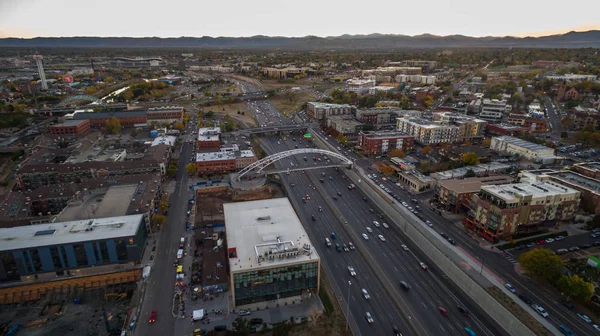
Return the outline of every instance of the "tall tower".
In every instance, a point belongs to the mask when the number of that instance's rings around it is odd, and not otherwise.
[[[39,54],[36,53],[33,57],[34,60],[36,60],[37,67],[43,90],[48,90],[48,86],[47,84],[45,75],[42,61],[43,57]]]

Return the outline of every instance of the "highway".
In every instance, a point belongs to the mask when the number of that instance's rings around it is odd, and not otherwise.
[[[332,168],[281,175],[283,181],[291,192],[288,196],[296,207],[306,211],[297,211],[322,258],[327,275],[334,283],[341,306],[345,306],[349,280],[353,282],[350,288],[350,301],[351,323],[355,323],[361,334],[373,333],[375,328],[381,328],[382,333],[392,333],[392,326],[397,326],[407,335],[464,335],[467,325],[479,335],[501,335],[500,331],[482,318],[474,304],[465,300],[456,288],[440,274],[432,264],[426,272],[419,264],[420,260],[428,263],[427,258],[393,226],[388,229],[377,229],[372,223],[379,210],[370,211],[371,205],[363,200],[363,196],[358,190],[348,191],[346,181]],[[269,154],[299,147],[312,146],[297,133],[288,137],[272,135],[262,139],[264,148]],[[267,100],[248,104],[261,125],[271,123],[288,124],[293,122],[279,114]],[[333,248],[326,248],[324,238],[331,237],[333,231],[336,235],[334,242],[345,243],[352,242],[358,249],[348,252],[338,252]],[[302,157],[292,157],[275,163],[277,169],[285,169],[307,164],[314,165],[313,156],[305,162]],[[376,235],[370,234],[370,239],[366,241],[360,238],[369,222],[374,232],[385,236],[385,242],[379,240]],[[364,317],[366,310],[371,313],[376,322],[369,326]],[[364,299],[362,295],[362,288],[366,289],[372,298],[377,298],[376,302]],[[468,318],[462,315],[457,308],[458,304],[471,312]],[[399,287],[400,280],[407,282],[412,288],[407,292]],[[357,277],[351,277],[347,266],[355,267]],[[448,311],[448,317],[444,317],[438,309],[441,305]],[[328,177],[323,184],[318,181],[323,171]],[[308,194],[312,199],[304,204],[301,199]],[[335,202],[338,190],[343,195]],[[409,251],[402,249],[401,244],[407,244]],[[310,218],[315,215],[315,222]]]

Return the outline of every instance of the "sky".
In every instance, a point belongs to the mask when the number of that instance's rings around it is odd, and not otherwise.
[[[571,31],[600,30],[600,0],[579,0],[570,2],[551,0],[427,0],[416,1],[398,0],[393,1],[319,0],[288,1],[284,0],[233,0],[225,1],[179,0],[0,0],[0,38],[4,37],[121,36],[133,37],[230,36],[234,37],[259,35],[276,36],[336,36],[346,34],[369,34],[373,33],[415,35],[426,33],[438,35],[461,34],[471,36],[540,36]]]

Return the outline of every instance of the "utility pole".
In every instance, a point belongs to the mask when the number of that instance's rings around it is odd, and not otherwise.
[[[346,331],[348,331],[349,323],[349,317],[350,319],[349,310],[349,299],[350,293],[351,281],[348,281],[348,285],[347,302],[347,313],[346,320],[347,318],[346,325]]]

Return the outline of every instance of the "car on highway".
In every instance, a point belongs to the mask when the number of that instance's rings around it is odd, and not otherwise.
[[[369,240],[369,238],[367,234],[363,233],[362,236],[365,240]]]
[[[349,252],[350,251],[349,247],[345,244],[343,244],[343,249],[345,252]]]
[[[312,221],[316,221],[316,218],[314,214],[312,215],[311,216]]]
[[[363,288],[362,291],[362,293],[365,299],[370,299],[370,296],[367,290]]]
[[[448,313],[446,309],[444,307],[440,306],[439,305],[438,309],[443,316],[448,317]]]
[[[600,332],[600,326],[596,324],[592,324],[594,325],[592,326],[596,331]]]
[[[527,304],[531,304],[531,300],[526,295],[522,294],[518,294],[519,298],[524,302]]]
[[[425,263],[421,262],[420,263],[421,268],[425,269],[423,270],[428,270],[428,267]]]
[[[306,200],[310,200],[311,198],[309,194],[308,193],[305,197]]]
[[[509,283],[506,283],[505,286],[510,292],[515,293],[517,292],[515,288]]]
[[[465,327],[465,333],[466,331],[467,335],[472,336],[476,336],[476,334],[473,330],[468,327]]]
[[[370,324],[374,323],[374,320],[371,314],[369,313],[371,312],[366,312],[365,314],[365,318],[368,323]]]
[[[370,227],[366,227],[367,232],[372,233],[373,231]]]
[[[378,221],[374,221],[372,222],[375,227],[380,227],[380,223]]]
[[[470,314],[469,313],[467,309],[465,307],[458,305],[457,307],[458,311],[466,317]]]
[[[389,225],[387,223],[383,222],[382,225],[385,229],[389,229]]]
[[[531,306],[536,312],[542,316],[542,317],[547,318],[549,315],[542,306],[541,306],[537,304],[532,304]]]
[[[356,276],[356,272],[354,268],[352,266],[348,266],[348,269],[351,276]]]
[[[335,244],[336,251],[341,252],[342,252],[342,248],[340,244],[338,243]]]
[[[399,328],[395,326],[393,326],[393,332],[395,336],[402,336],[402,333],[401,333]]]
[[[152,311],[149,318],[149,323],[155,323],[156,321],[157,316],[157,312],[156,311]]]
[[[429,220],[425,220],[427,221],[425,222],[427,226],[432,227],[433,227],[433,225]]]
[[[450,238],[447,239],[449,243],[450,242],[452,245],[456,245],[456,241],[454,239]]]
[[[381,241],[385,242],[386,240],[384,236],[382,235],[378,235],[378,237]]]
[[[348,245],[350,249],[351,250],[355,250],[355,245],[351,242],[349,242]]]
[[[546,244],[546,240],[540,240],[536,242],[536,245],[544,245]]]
[[[586,315],[585,314],[577,313],[577,316],[583,320],[587,323],[592,323],[592,320]]]
[[[402,244],[401,246],[405,251],[409,251],[409,249],[406,245]]]
[[[400,286],[401,286],[403,290],[408,291],[410,290],[410,285],[409,285],[404,281],[400,281]]]

